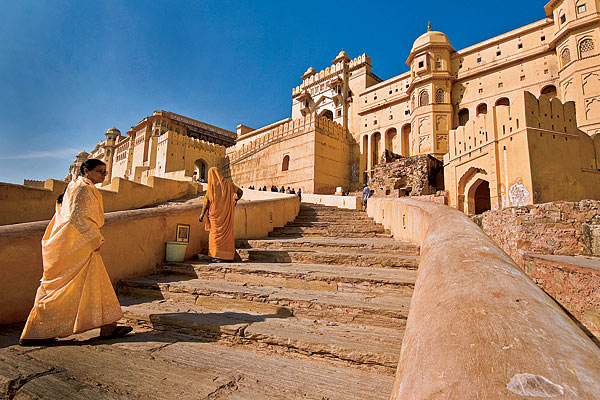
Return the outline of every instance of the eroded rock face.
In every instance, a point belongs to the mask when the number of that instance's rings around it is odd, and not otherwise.
[[[369,185],[375,192],[373,197],[394,197],[413,196],[434,195],[439,190],[443,190],[443,167],[442,162],[429,155],[419,155],[410,157],[390,158],[390,162],[386,162],[378,165],[373,169],[374,173],[373,177]]]
[[[580,202],[555,202],[494,210],[483,213],[479,224],[485,233],[489,236],[521,266],[523,254],[528,253],[562,255],[575,255],[600,256],[600,201],[594,200],[584,200]]]

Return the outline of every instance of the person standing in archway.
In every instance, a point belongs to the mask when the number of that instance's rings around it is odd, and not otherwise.
[[[208,254],[217,262],[224,260],[229,261],[234,259],[235,255],[234,223],[235,207],[238,201],[243,195],[243,191],[230,181],[224,178],[216,167],[211,167],[208,172],[208,187],[199,219],[201,223],[206,215],[205,230],[209,231],[209,247]]]
[[[101,327],[100,337],[111,338],[124,336],[133,329],[127,326],[117,326],[115,322],[122,318],[123,313],[98,249],[105,242],[100,230],[104,223],[104,212],[101,194],[94,185],[103,182],[106,175],[106,163],[96,159],[89,159],[80,166],[80,176],[69,184],[52,220],[44,233],[42,244],[43,274],[36,296],[34,305],[29,315],[20,340],[21,346],[34,346],[47,344],[58,338],[65,337],[95,328]]]

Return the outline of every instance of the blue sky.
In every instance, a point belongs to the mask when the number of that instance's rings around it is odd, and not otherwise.
[[[168,110],[232,130],[239,122],[257,128],[289,116],[291,112],[291,89],[301,83],[300,76],[311,65],[318,70],[325,68],[342,48],[353,58],[365,52],[372,58],[373,72],[385,80],[406,71],[405,61],[414,40],[426,30],[427,21],[431,21],[433,30],[445,31],[456,50],[544,18],[544,0],[481,2],[479,8],[469,1],[304,1],[300,2],[246,1],[99,1],[0,0],[3,17],[0,34],[0,182],[22,183],[24,179],[63,178],[77,151],[93,149],[108,128],[115,126],[123,132],[155,110]]]

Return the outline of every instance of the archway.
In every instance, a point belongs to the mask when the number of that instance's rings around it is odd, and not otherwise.
[[[543,94],[549,97],[549,98],[553,98],[557,97],[557,90],[555,86],[553,85],[548,85],[541,90],[541,94]]]
[[[365,134],[362,139],[362,143],[361,164],[361,172],[362,170],[364,174],[363,177],[363,183],[366,183],[368,179],[367,178],[368,161],[369,147],[368,148],[369,139],[368,135]]]
[[[476,111],[476,116],[478,116],[481,114],[487,114],[487,105],[486,103],[482,103],[478,105]]]
[[[289,155],[285,155],[282,162],[282,171],[288,171],[289,167],[289,163],[290,159]]]
[[[499,99],[498,99],[495,104],[497,106],[510,106],[510,101],[508,98],[504,97]]]
[[[469,119],[469,110],[465,108],[466,109],[461,109],[458,113],[458,118],[459,126],[465,126],[467,122]]]
[[[194,178],[196,181],[207,182],[207,165],[206,163],[203,159],[199,159],[194,162]]]
[[[371,138],[372,162],[372,167],[376,166],[379,162],[379,157],[381,142],[381,135],[379,132],[375,132],[377,133],[372,134]]]
[[[469,214],[480,214],[491,209],[491,200],[489,182],[486,180],[479,179],[470,187],[468,195]]]
[[[409,157],[410,155],[410,141],[411,125],[407,124],[402,127],[401,140],[401,155],[405,157]]]
[[[395,144],[397,133],[397,132],[396,128],[391,128],[385,132],[385,150],[387,150],[391,152],[397,153],[397,150]]]
[[[333,112],[330,110],[325,110],[319,115],[322,117],[324,117],[330,120],[333,120]]]

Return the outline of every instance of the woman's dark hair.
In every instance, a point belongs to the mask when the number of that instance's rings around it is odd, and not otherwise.
[[[64,192],[58,196],[56,201],[58,204],[62,204],[64,196]]]
[[[84,169],[87,169],[89,172],[98,166],[102,165],[106,165],[104,162],[98,159],[92,159],[94,158],[84,161],[80,167],[79,175],[84,177]]]

